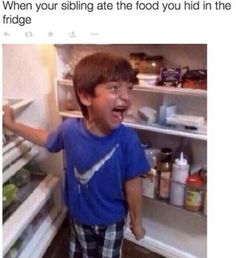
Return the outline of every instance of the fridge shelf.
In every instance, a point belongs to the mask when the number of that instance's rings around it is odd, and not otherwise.
[[[23,141],[25,140],[22,137],[13,135],[8,138],[10,138],[8,143],[6,143],[3,147],[2,154],[5,155],[9,150],[14,148],[15,147]]]
[[[33,145],[32,148],[30,148],[28,152],[27,152],[19,158],[13,163],[12,163],[5,168],[3,172],[2,179],[2,183],[4,183],[17,173],[17,172],[34,158],[38,155],[39,151],[37,146]]]
[[[172,205],[169,201],[158,199],[160,198],[152,198],[144,196],[143,195],[144,201],[149,200],[153,201],[154,202],[158,202],[160,206],[165,207],[169,207],[167,208],[172,209],[179,210],[177,211],[184,213],[182,214],[187,213],[188,213],[194,216],[201,217],[206,219],[207,217],[208,216],[204,215],[203,211],[194,212],[186,209],[184,207],[180,207]]]
[[[3,164],[3,168],[5,168],[13,163],[24,154],[28,152],[32,149],[33,145],[34,144],[28,141],[24,140],[25,141],[21,141],[12,148],[9,148],[7,152],[3,155],[3,159],[2,164]]]
[[[150,86],[134,85],[134,90],[137,91],[147,92],[160,93],[166,94],[181,95],[190,96],[203,97],[207,97],[207,92],[206,90],[196,89],[191,89],[175,87],[167,86]],[[72,87],[73,85],[73,84],[72,80],[64,79],[60,79],[62,80],[58,80],[59,85],[64,86]]]
[[[124,124],[132,128],[142,130],[159,133],[171,135],[179,136],[188,138],[201,140],[206,141],[207,141],[207,135],[205,134],[194,132],[190,132],[186,130],[179,130],[171,128],[172,127],[158,125],[158,124],[149,125],[137,123],[126,121],[124,121]]]
[[[45,204],[50,197],[54,192],[56,186],[59,185],[59,178],[49,174],[20,206],[8,219],[3,225],[3,247],[2,245],[3,251],[3,255],[5,255],[14,243],[15,243],[22,233],[27,227]],[[55,202],[59,202],[55,206],[59,210],[60,207],[58,207],[59,203],[60,189],[56,192],[57,196]]]
[[[142,222],[146,232],[145,237],[139,241],[136,241],[128,226],[129,224],[129,219],[128,219],[125,231],[125,238],[152,251],[169,258],[206,258],[207,241],[206,240],[206,226],[207,220],[202,216],[194,216],[190,213],[184,212],[180,212],[180,209],[174,209],[170,211],[169,207],[160,202],[154,202],[148,198],[147,198],[143,208],[143,217]],[[194,228],[189,226],[194,225]],[[149,209],[151,205],[152,210]]]
[[[8,103],[13,110],[16,111],[22,108],[27,106],[33,102],[33,100],[29,99],[28,100],[24,99],[12,99],[4,98],[5,103]],[[4,112],[1,113],[4,114]]]
[[[54,209],[50,214],[48,214],[38,229],[30,240],[27,245],[21,253],[19,257],[19,258],[32,257],[30,258],[42,257],[50,243],[56,234],[58,229],[61,225],[66,215],[66,209],[62,209],[57,215],[58,211]]]
[[[149,125],[131,122],[130,122],[126,120],[122,123],[129,127],[136,129],[148,131],[158,133],[171,135],[183,137],[200,140],[207,141],[207,136],[208,135],[195,132],[184,131],[175,129],[172,129],[168,127],[161,126],[157,124]],[[63,117],[82,117],[82,113],[79,111],[62,111],[64,112],[59,112],[59,115]]]
[[[11,204],[3,210],[3,222],[4,224],[7,220],[20,206],[34,190],[40,183],[41,182],[45,179],[45,175],[30,174],[30,177],[29,182],[20,188],[17,189],[19,189],[17,193],[17,199]]]

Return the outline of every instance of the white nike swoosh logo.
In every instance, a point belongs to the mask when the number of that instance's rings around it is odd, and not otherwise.
[[[115,147],[113,147],[111,151],[107,154],[100,160],[88,170],[86,171],[82,174],[79,173],[75,167],[74,171],[75,177],[78,179],[81,184],[87,184],[89,181],[100,168],[112,157],[116,150],[119,146],[119,144],[116,144]]]

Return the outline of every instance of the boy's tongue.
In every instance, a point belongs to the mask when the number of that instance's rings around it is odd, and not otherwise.
[[[124,109],[120,109],[116,108],[112,110],[112,113],[115,118],[121,120],[123,120]]]

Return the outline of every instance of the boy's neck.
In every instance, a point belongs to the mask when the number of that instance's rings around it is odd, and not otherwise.
[[[85,126],[88,131],[92,134],[96,136],[101,137],[106,136],[110,134],[112,130],[110,129],[103,128],[101,124],[98,123],[93,120],[85,118],[84,120],[85,122]]]

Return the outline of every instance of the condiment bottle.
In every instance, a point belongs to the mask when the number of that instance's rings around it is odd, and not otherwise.
[[[189,167],[191,167],[193,162],[193,155],[190,141],[189,139],[184,137],[185,138],[181,138],[180,144],[177,148],[174,155],[174,159],[179,158],[181,154],[182,151],[186,160],[187,158],[187,162],[189,165]]]
[[[157,170],[158,168],[159,176],[159,185],[158,190],[159,188],[158,197],[161,199],[169,199],[170,191],[171,169],[172,171],[172,149],[168,148],[162,148],[161,151],[160,156],[160,160]]]
[[[196,211],[200,211],[202,207],[203,195],[204,192],[203,187],[204,183],[201,177],[201,176],[196,175],[192,175],[187,178],[186,183],[185,203],[185,208],[188,210],[196,212]]]
[[[175,162],[172,167],[172,178],[171,182],[170,199],[170,203],[176,206],[183,206],[184,204],[185,190],[185,183],[188,176],[189,170],[189,166],[187,162],[187,159],[184,158],[184,155],[182,151],[179,159],[175,159]]]

